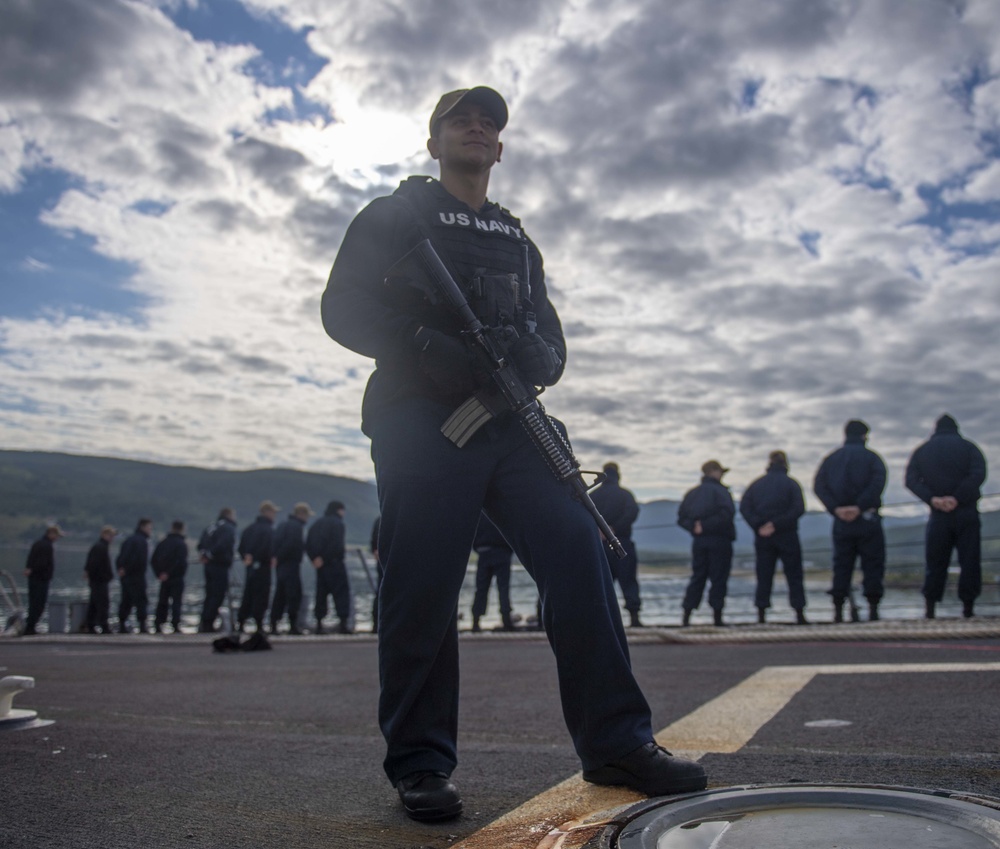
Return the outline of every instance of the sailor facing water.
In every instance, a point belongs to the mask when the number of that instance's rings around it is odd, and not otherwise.
[[[987,469],[985,457],[977,445],[961,436],[955,419],[946,414],[939,418],[932,437],[915,450],[908,463],[905,479],[906,486],[931,508],[926,531],[924,596],[926,618],[935,618],[935,605],[943,599],[952,551],[957,550],[960,572],[958,586],[958,595],[963,604],[963,616],[970,619],[974,614],[974,604],[981,591],[981,522],[978,510],[981,488],[986,479]]]
[[[887,478],[886,464],[877,453],[866,447],[869,428],[864,421],[852,420],[845,425],[845,441],[843,446],[824,458],[815,476],[814,491],[834,518],[832,531],[833,551],[833,580],[830,592],[834,605],[834,622],[842,622],[844,601],[850,596],[851,578],[856,560],[860,559],[864,592],[869,604],[869,618],[878,620],[878,607],[884,592],[884,577],[886,554],[884,533],[879,512]]]
[[[388,746],[383,766],[410,817],[422,820],[452,819],[462,811],[461,797],[450,777],[457,763],[458,668],[457,602],[481,510],[497,525],[539,587],[543,622],[555,651],[564,716],[588,782],[626,785],[648,795],[688,792],[707,786],[702,766],[673,756],[653,742],[650,709],[631,672],[627,643],[600,535],[588,511],[552,473],[516,416],[502,410],[459,447],[440,431],[455,409],[485,385],[479,364],[451,315],[405,288],[385,285],[388,268],[428,238],[486,328],[512,327],[510,357],[521,379],[535,386],[553,385],[562,375],[566,347],[559,320],[547,294],[541,255],[516,218],[486,198],[490,172],[503,153],[499,133],[507,123],[508,109],[498,92],[479,86],[444,94],[431,116],[428,150],[440,167],[440,179],[410,178],[391,196],[376,199],[353,220],[338,254],[321,306],[325,329],[339,343],[377,361],[363,402],[362,429],[371,437],[381,511],[379,554],[385,572],[379,595],[380,724]]]

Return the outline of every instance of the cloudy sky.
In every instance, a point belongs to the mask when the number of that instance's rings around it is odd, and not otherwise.
[[[361,397],[372,363],[333,344],[319,324],[319,300],[345,228],[359,208],[412,173],[437,173],[425,150],[427,118],[441,92],[482,83],[496,87],[511,105],[503,162],[494,169],[490,195],[519,215],[545,257],[548,280],[569,338],[568,374],[544,396],[548,410],[564,419],[585,468],[614,458],[639,498],[677,498],[698,480],[703,460],[720,458],[737,493],[763,470],[767,451],[783,447],[807,490],[820,458],[841,443],[846,419],[864,417],[890,469],[889,501],[907,500],[901,478],[908,455],[947,410],[995,463],[1000,459],[1000,2],[993,0],[509,0],[490,4],[429,0],[0,0],[0,444],[7,448],[63,451],[235,469],[280,466],[372,478],[368,444],[358,430]]]

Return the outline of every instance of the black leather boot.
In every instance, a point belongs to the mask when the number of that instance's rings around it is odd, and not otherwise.
[[[398,793],[408,816],[417,821],[442,821],[456,818],[462,811],[462,801],[457,789],[445,773],[428,771],[414,773],[403,778],[396,785]]]
[[[648,796],[657,796],[693,792],[704,789],[707,785],[707,778],[704,768],[696,762],[678,757],[651,741],[617,760],[596,769],[584,770],[583,775],[584,780],[591,783],[610,786],[626,786]]]

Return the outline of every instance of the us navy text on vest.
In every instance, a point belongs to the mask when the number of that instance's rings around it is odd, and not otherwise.
[[[476,229],[488,232],[502,232],[506,235],[518,239],[524,239],[522,230],[494,219],[485,220],[473,215],[463,212],[439,212],[438,216],[442,224]]]

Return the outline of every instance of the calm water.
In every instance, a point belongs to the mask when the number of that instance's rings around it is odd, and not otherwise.
[[[672,573],[652,572],[640,575],[643,624],[655,626],[678,625],[688,575],[675,569]],[[86,602],[88,591],[81,571],[87,549],[76,550],[63,544],[57,550],[57,573],[50,592],[50,602]],[[730,579],[725,612],[726,620],[733,624],[756,622],[756,610],[753,597],[755,581],[752,571],[735,569]],[[923,616],[924,602],[917,586],[895,587],[889,586],[880,608],[882,619],[915,619]],[[832,620],[832,604],[826,592],[831,582],[827,569],[806,572],[807,616],[811,621],[823,622]],[[357,630],[369,630],[371,623],[372,591],[359,557],[352,551],[347,559],[354,594]],[[522,617],[522,625],[535,615],[537,596],[533,581],[518,564],[513,567],[511,596],[515,615]],[[197,628],[203,595],[203,571],[201,565],[192,565],[189,570],[184,602],[183,628],[193,631]],[[775,579],[769,621],[791,623],[795,617],[788,604],[786,586],[780,571]],[[1000,615],[1000,586],[994,581],[984,581],[984,591],[976,605],[977,614]],[[472,564],[467,574],[459,604],[462,629],[471,627],[471,610],[475,581],[475,568]],[[26,580],[23,576],[23,552],[6,551],[2,566],[13,575],[20,591],[22,604],[26,604]],[[961,616],[961,605],[955,596],[958,577],[950,576],[945,601],[938,607],[941,618]],[[309,610],[303,621],[307,628],[312,622],[311,612],[315,583],[314,571],[305,565],[302,570],[304,591]],[[482,625],[488,630],[499,625],[498,602],[494,583]],[[706,600],[692,618],[692,624],[710,624],[712,616]],[[244,567],[237,565],[231,571],[237,585],[233,592],[233,602],[238,606]],[[117,581],[111,584],[112,621],[116,614],[119,595]],[[856,584],[854,597],[862,612],[862,620],[867,619],[867,605]],[[150,618],[155,610],[157,588],[149,579]],[[0,613],[9,614],[0,595]],[[326,622],[336,620],[331,612]],[[855,572],[856,582],[860,584],[860,574]],[[39,630],[47,628],[44,618]],[[369,570],[374,565],[369,554]]]

